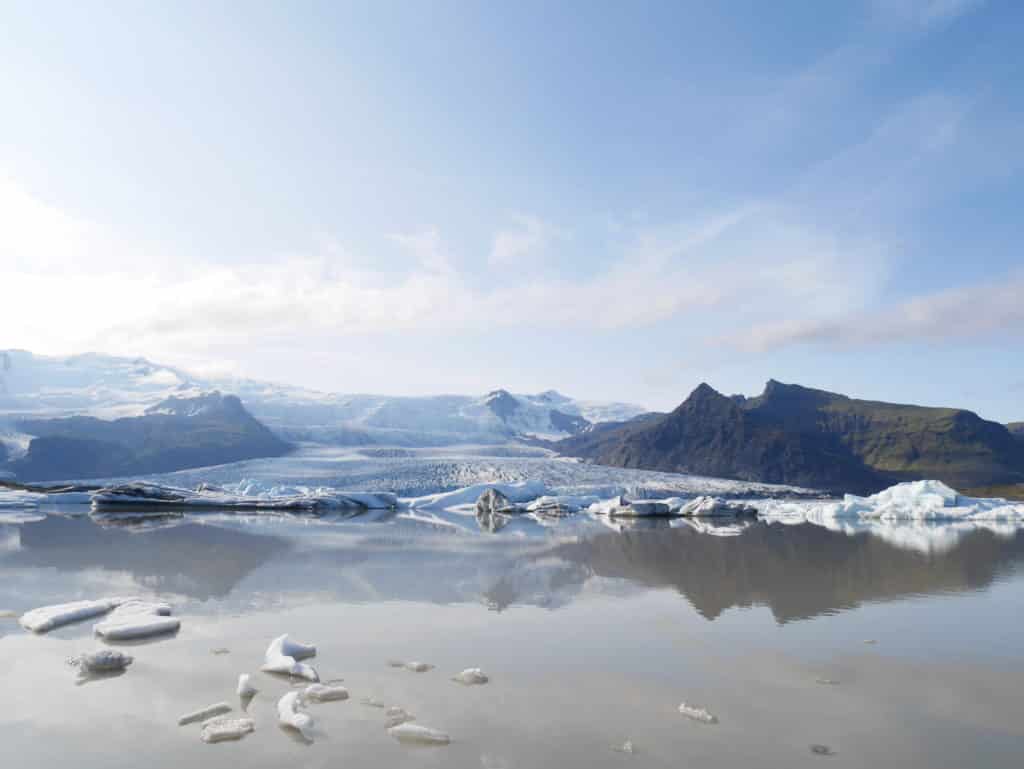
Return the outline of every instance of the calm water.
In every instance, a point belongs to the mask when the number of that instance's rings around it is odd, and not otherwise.
[[[88,622],[43,636],[27,635],[12,618],[0,619],[0,765],[34,767],[458,767],[792,767],[826,765],[865,767],[1012,767],[1024,760],[1024,578],[1024,535],[970,531],[944,550],[925,555],[865,532],[852,536],[812,526],[754,525],[732,538],[661,526],[617,532],[595,527],[556,529],[538,536],[468,535],[395,520],[373,522],[203,516],[173,520],[165,527],[100,526],[86,518],[54,517],[0,528],[0,610],[20,611],[44,604],[115,594],[157,595],[173,603],[184,624],[178,635],[130,647],[135,663],[124,676],[77,685],[66,658],[97,647]],[[290,683],[256,671],[270,638],[285,632],[318,645],[317,667],[323,680],[343,678],[353,699],[310,707],[318,723],[310,745],[277,727],[275,703]],[[238,743],[203,745],[196,726],[177,727],[177,716],[222,699],[236,704],[234,685],[240,672],[252,672],[261,691],[248,708],[257,731]],[[382,711],[358,703],[366,695],[405,707],[423,724],[446,730],[454,740],[448,747],[412,748],[398,744],[384,732]],[[709,726],[687,721],[676,710],[683,700],[714,711],[721,723]],[[493,680],[486,686],[460,687],[448,677],[469,666],[481,666]],[[421,675],[387,667],[391,658],[424,660],[438,667]],[[815,756],[809,745],[828,744],[837,755]],[[633,756],[614,751],[628,738],[637,748]]]

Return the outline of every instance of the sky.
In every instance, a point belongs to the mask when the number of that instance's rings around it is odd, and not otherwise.
[[[671,409],[703,380],[725,393],[758,394],[769,377],[880,400],[964,407],[1001,422],[1024,417],[1024,5],[1010,0],[869,0],[865,2],[558,2],[18,3],[0,2],[0,346],[54,355],[93,351],[150,358],[205,374],[234,374],[332,391],[398,394],[561,391],[582,398],[627,401]]]

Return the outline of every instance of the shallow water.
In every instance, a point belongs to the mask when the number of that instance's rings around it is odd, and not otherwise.
[[[88,518],[50,515],[39,521],[0,526],[0,610],[16,610],[80,598],[129,593],[170,600],[183,624],[178,635],[123,647],[136,658],[126,674],[78,685],[65,659],[102,646],[85,623],[32,637],[13,620],[0,618],[0,758],[5,766],[137,767],[144,766],[582,767],[607,766],[795,767],[826,762],[844,766],[1009,767],[1024,758],[1024,673],[1021,669],[1024,536],[970,530],[941,552],[921,553],[865,532],[849,535],[810,525],[754,524],[732,538],[658,525],[617,532],[596,525],[556,527],[533,536],[475,534],[403,520],[325,522],[299,518],[196,515],[136,526],[98,525]],[[352,699],[309,707],[317,722],[310,744],[277,726],[276,700],[291,687],[288,681],[257,671],[269,640],[285,632],[319,647],[313,663],[324,681],[343,679]],[[246,709],[257,730],[238,743],[203,744],[197,726],[177,727],[178,716],[225,699],[240,711],[234,689],[240,673],[250,672],[260,691]],[[413,712],[419,723],[451,734],[448,747],[401,745],[386,734],[383,711],[359,704],[366,696]],[[466,667],[483,667],[491,682],[466,688],[449,678]],[[698,724],[677,712],[681,701],[710,710],[720,723]],[[386,664],[393,659],[431,662],[433,670],[418,674]],[[827,745],[836,755],[815,755],[814,744]],[[616,751],[629,739],[636,753]]]

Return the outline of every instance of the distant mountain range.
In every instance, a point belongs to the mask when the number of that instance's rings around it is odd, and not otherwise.
[[[25,454],[6,465],[19,481],[67,480],[158,473],[284,454],[291,448],[247,412],[237,397],[215,392],[192,398],[170,398],[156,404],[140,416],[106,420],[86,416],[20,420],[15,425],[19,432],[32,436]]]
[[[532,395],[515,394],[501,388],[481,396],[457,395],[402,397],[365,394],[336,394],[241,378],[196,377],[180,369],[154,363],[144,359],[91,354],[62,357],[38,356],[26,351],[0,350],[0,443],[6,421],[9,447],[15,454],[25,449],[9,426],[19,419],[82,415],[108,419],[142,415],[148,407],[168,397],[194,397],[214,390],[237,395],[252,414],[286,440],[352,445],[387,445],[418,446],[466,443],[502,443],[511,440],[557,440],[586,430],[596,423],[627,420],[643,412],[641,407],[629,404],[577,400],[552,390]]]
[[[958,488],[1024,483],[1024,441],[1016,440],[1007,426],[982,419],[970,411],[866,401],[771,380],[759,397],[725,396],[704,383],[670,414],[646,414],[616,425],[602,425],[554,444],[560,452],[613,466],[693,473],[755,481],[791,484],[838,491],[873,492],[904,479],[936,478]]]

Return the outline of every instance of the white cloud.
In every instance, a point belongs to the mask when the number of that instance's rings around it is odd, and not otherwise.
[[[566,233],[536,216],[521,214],[513,216],[513,225],[496,233],[488,260],[492,266],[505,266],[514,265],[529,257],[535,257],[543,254],[554,241],[567,237]]]

